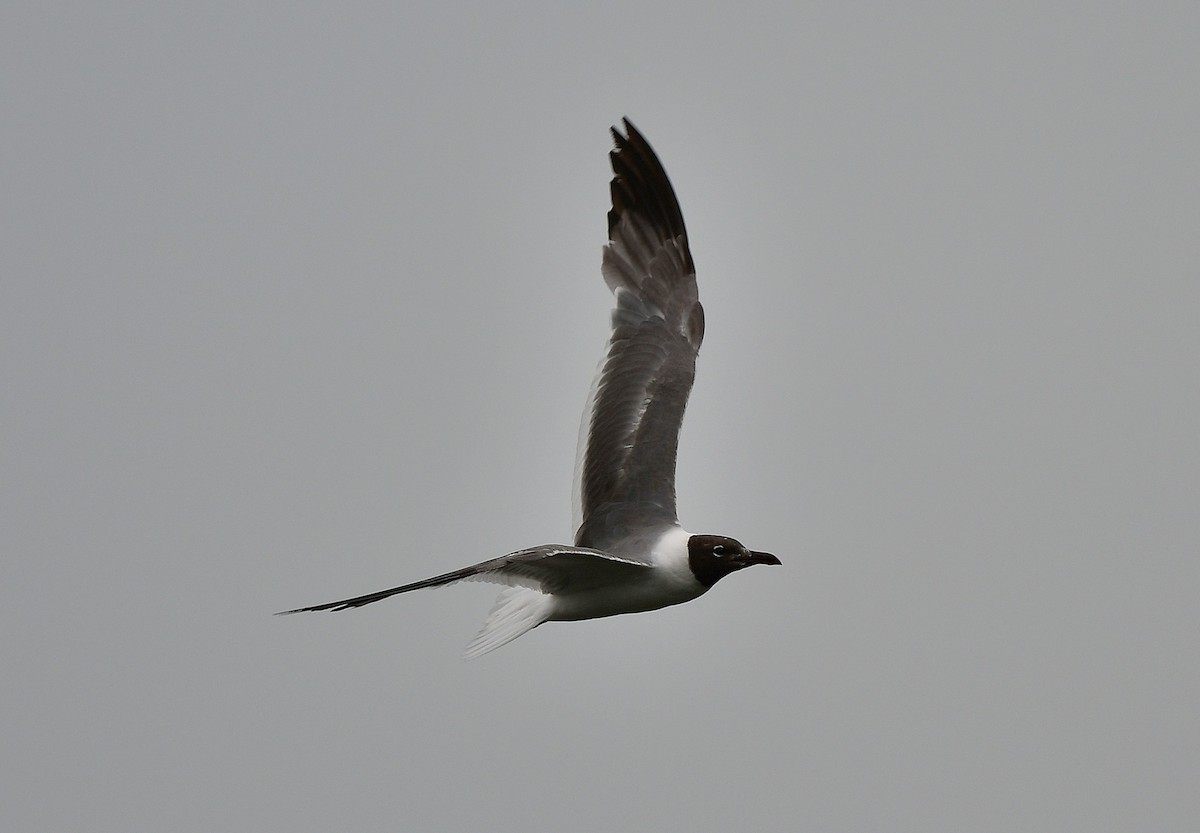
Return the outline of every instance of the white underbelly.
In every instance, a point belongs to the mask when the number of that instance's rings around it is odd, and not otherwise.
[[[683,576],[664,570],[655,570],[653,575],[643,578],[635,583],[626,582],[592,589],[578,593],[555,594],[550,621],[571,621],[653,610],[692,600],[708,589],[689,575]]]

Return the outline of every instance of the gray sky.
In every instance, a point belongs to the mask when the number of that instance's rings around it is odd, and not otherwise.
[[[571,830],[576,831],[1188,831],[1200,817],[1200,566],[1200,170],[1196,4],[798,4],[706,11],[694,5],[636,2],[568,11],[558,4],[494,4],[456,12],[441,4],[273,4],[242,12],[173,4],[11,4],[0,27],[4,272],[0,322],[0,506],[4,828],[15,831]],[[681,446],[679,499],[684,525],[778,553],[785,566],[735,575],[699,601],[655,613],[547,626],[474,663],[459,659],[496,592],[475,584],[403,597],[353,612],[274,618],[270,613],[411,581],[528,545],[568,540],[571,466],[580,411],[606,335],[610,298],[598,273],[608,199],[607,128],[625,114],[649,137],[674,181],[689,228],[709,330]]]

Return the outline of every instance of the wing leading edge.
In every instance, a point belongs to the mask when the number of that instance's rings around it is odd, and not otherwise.
[[[630,571],[646,570],[646,564],[625,560],[596,550],[549,545],[544,545],[519,551],[420,581],[352,598],[280,612],[284,614],[331,610],[336,611],[362,606],[402,593],[471,580],[526,587],[549,593],[578,592],[609,583]]]

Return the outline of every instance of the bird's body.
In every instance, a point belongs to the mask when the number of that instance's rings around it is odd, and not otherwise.
[[[644,138],[625,120],[626,136],[614,130],[612,205],[602,271],[616,299],[608,348],[583,415],[573,497],[576,520],[575,545],[544,545],[517,552],[425,580],[358,597],[290,611],[340,610],[360,606],[400,593],[471,579],[507,584],[479,634],[466,649],[468,657],[487,653],[546,621],[571,621],[652,610],[693,600],[730,572],[755,564],[780,564],[772,554],[749,551],[732,537],[688,534],[678,523],[675,504],[675,459],[680,426],[694,377],[695,361],[704,333],[704,318],[681,212],[664,170]]]
[[[648,551],[648,565],[628,569],[617,579],[581,592],[557,594],[548,621],[570,621],[647,611],[692,600],[708,589],[697,580],[688,563],[687,546],[689,535],[678,526],[664,531],[661,537]]]

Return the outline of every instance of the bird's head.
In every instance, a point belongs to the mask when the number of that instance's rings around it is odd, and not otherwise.
[[[688,541],[689,566],[699,582],[709,588],[725,575],[758,564],[781,565],[780,559],[770,553],[751,551],[735,539],[717,535],[691,535]]]

